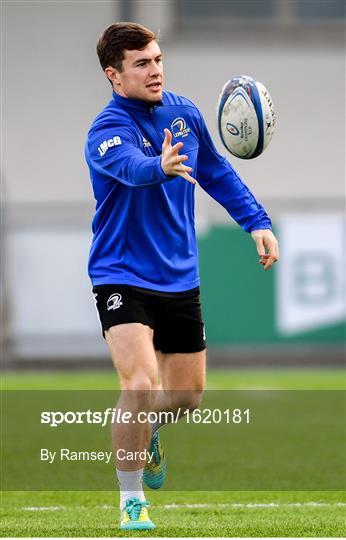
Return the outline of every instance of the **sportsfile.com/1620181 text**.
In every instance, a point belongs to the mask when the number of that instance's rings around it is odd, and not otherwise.
[[[133,423],[154,423],[158,422],[162,424],[171,423],[176,423],[181,418],[185,418],[187,424],[218,424],[222,423],[233,424],[250,424],[250,408],[242,410],[238,408],[233,409],[207,408],[189,410],[191,409],[179,407],[176,411],[142,411],[135,413],[129,411],[125,411],[120,408],[108,408],[102,411],[94,411],[90,410],[80,411],[41,411],[40,423],[48,425],[50,427],[56,427],[63,424],[99,424],[102,428],[109,424],[120,423],[128,424]]]

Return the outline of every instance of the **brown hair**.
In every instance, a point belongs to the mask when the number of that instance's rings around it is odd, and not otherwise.
[[[142,50],[152,41],[157,39],[155,34],[150,30],[140,24],[129,22],[120,22],[111,25],[103,31],[99,39],[97,45],[97,52],[103,71],[109,66],[113,67],[119,71],[122,71],[122,62],[125,57],[125,50]]]

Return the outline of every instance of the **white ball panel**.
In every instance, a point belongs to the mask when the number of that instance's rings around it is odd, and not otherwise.
[[[254,107],[245,90],[239,88],[229,96],[222,111],[221,120],[221,127],[223,139],[228,149],[235,155],[239,157],[246,158],[250,157],[255,151],[258,139],[258,122],[256,113]]]

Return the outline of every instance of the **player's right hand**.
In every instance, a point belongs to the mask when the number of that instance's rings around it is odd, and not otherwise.
[[[181,176],[192,184],[196,184],[196,180],[192,177],[190,175],[193,169],[190,167],[182,163],[188,160],[188,155],[179,155],[179,151],[183,148],[183,143],[179,142],[172,146],[172,135],[169,129],[164,129],[165,134],[165,138],[163,142],[162,147],[161,166],[164,172],[168,176]]]

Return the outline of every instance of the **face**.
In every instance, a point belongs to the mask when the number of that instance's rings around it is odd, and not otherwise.
[[[115,69],[110,67],[105,70],[106,75],[112,82],[115,92],[124,97],[139,99],[150,103],[162,100],[163,70],[162,55],[160,48],[157,42],[153,40],[142,50],[125,50],[125,57],[122,64],[123,70],[120,72]]]

